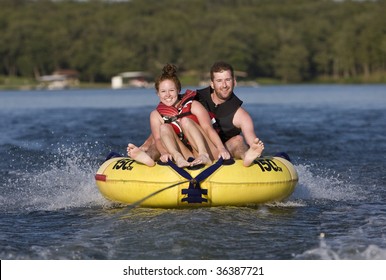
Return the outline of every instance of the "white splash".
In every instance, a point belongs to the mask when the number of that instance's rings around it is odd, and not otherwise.
[[[99,192],[95,183],[94,175],[98,167],[90,154],[84,152],[84,147],[73,147],[67,148],[61,146],[50,161],[46,164],[42,163],[42,167],[37,171],[17,172],[16,179],[9,182],[9,187],[15,189],[7,198],[7,208],[11,209],[15,207],[29,211],[45,210],[50,211],[60,209],[83,207],[89,207],[108,203]]]
[[[330,239],[328,236],[321,232],[319,238],[319,247],[313,248],[306,251],[298,255],[294,255],[294,259],[298,259],[329,260],[386,260],[386,249],[373,244],[371,244],[364,246],[359,246],[357,247],[350,242],[343,242],[337,238]],[[358,237],[351,236],[351,238],[346,236],[345,239],[357,239]],[[335,245],[336,249],[332,244],[339,244],[339,246]]]
[[[337,201],[360,200],[364,198],[364,194],[360,190],[360,188],[356,187],[354,183],[341,179],[339,174],[335,173],[334,171],[324,170],[311,165],[304,165],[300,164],[295,166],[299,177],[299,182],[292,196],[292,199],[299,199],[303,200],[316,199],[321,199]]]

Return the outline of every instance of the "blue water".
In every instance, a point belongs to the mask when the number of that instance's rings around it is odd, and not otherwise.
[[[257,134],[265,143],[267,156],[283,150],[289,154],[299,174],[299,183],[294,193],[284,202],[253,207],[227,207],[192,209],[158,209],[136,208],[131,210],[108,201],[100,195],[94,181],[95,172],[110,150],[124,153],[128,142],[141,144],[150,132],[148,117],[158,100],[153,90],[143,89],[115,90],[17,91],[0,91],[0,259],[265,259],[269,260],[314,259],[386,259],[386,127],[386,85],[294,85],[282,86],[239,87],[235,90],[254,119]]]

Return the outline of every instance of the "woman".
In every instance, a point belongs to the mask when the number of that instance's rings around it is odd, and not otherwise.
[[[193,100],[195,92],[191,91],[187,91],[184,95],[180,95],[181,88],[181,84],[176,74],[177,70],[174,65],[167,64],[163,69],[162,73],[155,82],[155,86],[160,102],[156,109],[150,113],[150,124],[153,137],[162,162],[167,162],[169,159],[174,160],[178,167],[183,167],[192,166],[200,164],[211,164],[215,158],[223,157],[225,159],[229,159],[230,155],[224,146],[215,130],[213,129],[207,110],[197,101]],[[155,162],[147,153],[130,143],[127,149],[128,155],[137,161],[145,164],[149,166],[154,166]],[[187,162],[190,157],[195,158],[192,162]]]

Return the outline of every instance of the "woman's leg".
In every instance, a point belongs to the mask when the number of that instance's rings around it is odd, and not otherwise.
[[[173,129],[171,125],[167,124],[162,124],[160,128],[160,133],[162,141],[165,147],[170,154],[171,154],[177,165],[177,166],[182,167],[190,166],[190,164],[186,159],[193,155],[189,150],[180,140],[177,136]]]
[[[209,144],[206,140],[204,135],[198,124],[193,121],[192,119],[188,118],[182,118],[180,122],[185,136],[188,140],[194,150],[197,151],[198,155],[191,165],[203,164],[207,165],[212,163],[208,150]]]

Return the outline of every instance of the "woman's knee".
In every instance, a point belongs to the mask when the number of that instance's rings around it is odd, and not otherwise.
[[[192,119],[185,117],[186,118],[182,118],[180,121],[180,124],[183,129],[188,129],[195,125],[195,123]]]
[[[169,124],[161,124],[160,128],[160,132],[161,134],[166,133],[174,132],[173,131],[173,129],[171,125]]]

